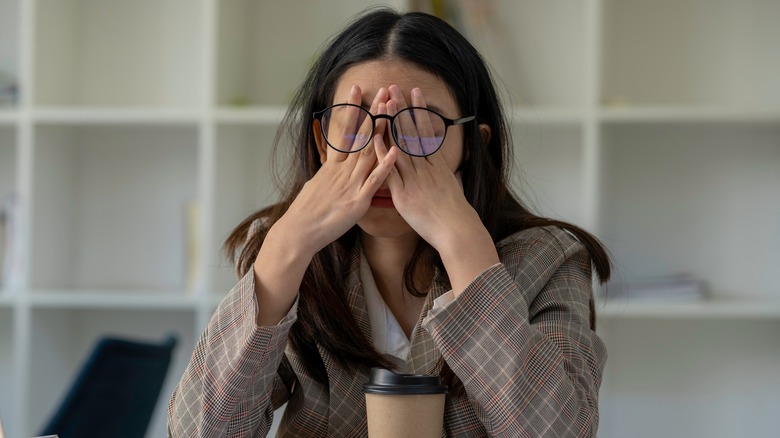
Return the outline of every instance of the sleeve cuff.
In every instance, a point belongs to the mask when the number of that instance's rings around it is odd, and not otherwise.
[[[241,321],[240,325],[247,348],[254,351],[261,351],[265,353],[279,349],[286,345],[289,329],[297,319],[297,309],[298,301],[297,297],[286,316],[275,326],[257,326],[256,317],[259,307],[255,293],[254,273],[250,270],[238,283],[219,305],[221,315],[236,315],[232,318],[228,316],[227,321],[223,321],[223,324],[232,325],[231,319],[236,322]],[[237,310],[239,314],[235,314],[231,309]]]
[[[453,289],[440,296],[434,300],[432,309],[444,308],[454,301],[456,299]]]
[[[432,309],[446,308],[446,307],[457,299],[454,290],[449,290],[434,300],[433,304]],[[501,263],[497,263],[489,267],[474,280],[475,281],[485,275],[485,273],[494,269],[497,267],[502,265]]]
[[[514,288],[513,280],[502,263],[498,263],[488,268],[474,279],[457,297],[448,302],[446,297],[443,301],[446,305],[434,306],[423,321],[423,325],[431,332],[438,332],[442,329],[446,332],[454,332],[460,329],[466,330],[483,320],[498,317],[509,312],[518,312],[527,318],[527,305],[515,301],[520,298],[511,292]],[[515,295],[515,299],[509,299],[510,295]],[[525,311],[521,310],[525,305]]]

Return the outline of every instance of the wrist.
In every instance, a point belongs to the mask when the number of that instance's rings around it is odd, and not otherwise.
[[[316,252],[312,250],[298,240],[296,235],[283,227],[277,222],[268,232],[254,263],[254,267],[256,275],[260,274],[260,270],[282,276],[289,275],[295,276],[299,273],[301,278]]]
[[[264,247],[266,242],[270,245],[278,249],[277,253],[281,252],[292,259],[307,259],[306,266],[314,256],[321,248],[315,248],[313,245],[314,239],[303,234],[307,227],[300,227],[292,223],[283,216],[270,228],[264,242]]]
[[[258,302],[258,313],[256,317],[256,323],[261,326],[267,326],[276,325],[289,311],[298,292],[304,273],[312,258],[306,250],[301,245],[291,244],[291,240],[283,227],[277,227],[278,221],[268,232],[261,248],[253,264],[253,270],[255,281],[255,292]]]
[[[440,250],[439,253],[450,280],[453,292],[458,295],[478,276],[487,269],[500,262],[495,245],[488,231],[482,226],[476,229],[471,229],[467,233],[461,234],[450,239],[450,243]]]

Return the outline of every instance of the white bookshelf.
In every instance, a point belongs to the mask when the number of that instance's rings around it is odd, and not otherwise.
[[[296,3],[241,0],[143,0],[131,2],[91,0],[0,0],[0,69],[17,76],[21,91],[17,105],[0,106],[0,197],[16,192],[20,209],[14,249],[16,284],[0,288],[0,411],[10,436],[33,436],[53,409],[96,338],[107,333],[155,340],[175,331],[181,340],[149,436],[164,436],[164,404],[209,316],[235,280],[219,249],[227,234],[245,215],[275,200],[269,161],[271,144],[289,98],[324,40],[371,2],[356,0]],[[564,1],[496,0],[489,29],[469,27],[470,35],[502,78],[519,167],[511,181],[523,198],[546,214],[571,221],[597,233],[613,253],[619,281],[686,272],[705,280],[714,298],[698,302],[633,302],[614,294],[599,306],[599,328],[610,354],[601,397],[601,437],[679,437],[778,436],[780,426],[771,410],[780,384],[775,371],[780,364],[776,336],[780,321],[780,104],[779,3],[759,0]],[[197,202],[195,229],[200,255],[194,267],[187,257],[186,208]],[[405,0],[383,2],[403,8]]]

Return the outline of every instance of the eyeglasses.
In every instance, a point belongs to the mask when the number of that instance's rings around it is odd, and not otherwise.
[[[428,108],[416,107],[405,108],[392,116],[382,114],[376,115],[357,105],[349,104],[338,104],[313,113],[313,119],[320,121],[321,131],[328,145],[339,152],[350,153],[360,151],[371,142],[377,119],[389,119],[391,134],[397,146],[407,154],[418,157],[424,157],[434,153],[442,146],[447,131],[450,126],[463,124],[474,120],[477,116],[472,116],[455,119],[450,119]]]

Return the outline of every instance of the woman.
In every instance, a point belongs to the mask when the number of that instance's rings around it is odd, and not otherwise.
[[[190,364],[172,396],[169,409],[169,436],[264,436],[270,428],[274,410],[287,402],[279,436],[367,436],[363,389],[370,367],[383,366],[410,373],[439,374],[449,386],[444,423],[447,436],[593,436],[598,426],[598,391],[607,351],[595,332],[591,265],[605,282],[611,270],[604,250],[593,237],[576,226],[532,215],[507,189],[510,142],[496,91],[479,53],[448,24],[430,15],[379,10],[363,15],[333,39],[313,67],[296,96],[285,121],[295,147],[289,185],[280,203],[253,214],[234,230],[225,246],[235,258],[240,280],[219,307],[196,347]]]

